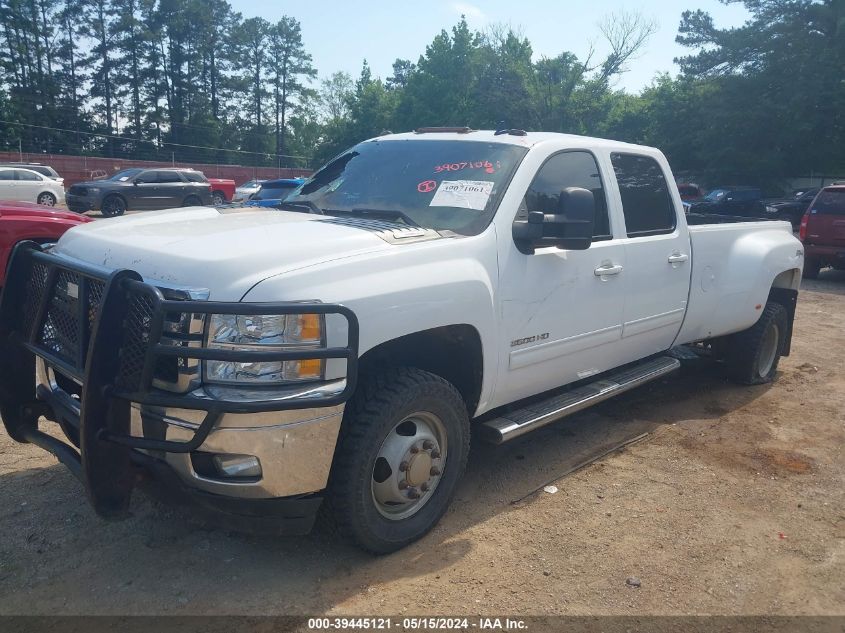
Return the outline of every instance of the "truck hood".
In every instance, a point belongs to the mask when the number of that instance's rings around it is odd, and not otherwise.
[[[94,222],[72,229],[61,238],[54,252],[109,270],[127,268],[139,272],[146,280],[168,286],[209,290],[211,300],[239,301],[252,286],[269,277],[326,262],[393,248],[373,232],[359,226],[327,221],[332,219],[309,214],[252,208],[227,208],[195,207],[191,209],[150,212]]]

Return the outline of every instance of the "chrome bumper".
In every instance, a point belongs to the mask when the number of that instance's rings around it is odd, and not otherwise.
[[[132,449],[158,458],[170,466],[186,486],[218,495],[244,499],[265,499],[296,496],[320,491],[326,487],[342,417],[344,404],[334,406],[244,414],[225,413],[195,453],[249,455],[257,457],[263,471],[259,478],[241,481],[205,476],[196,471],[190,454],[138,449]],[[206,411],[157,407],[131,403],[131,436],[181,442],[190,440],[205,417]],[[80,402],[58,387],[52,370],[40,358],[36,366],[39,397],[51,405],[57,417],[80,418]]]

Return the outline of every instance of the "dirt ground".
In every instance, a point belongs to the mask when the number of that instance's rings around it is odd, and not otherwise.
[[[230,533],[199,522],[194,516],[135,495],[132,519],[108,524],[95,517],[75,479],[40,448],[13,443],[0,432],[0,614],[293,614],[438,615],[461,614],[845,614],[845,362],[845,272],[828,271],[801,291],[792,356],[782,360],[775,384],[748,389],[727,382],[705,363],[500,448],[474,443],[467,475],[450,511],[437,528],[419,543],[392,555],[376,559],[319,532],[308,537],[283,539]],[[646,438],[556,482],[557,494],[541,492],[517,503],[512,502],[578,464],[646,431]],[[640,587],[626,585],[628,577],[639,578]]]

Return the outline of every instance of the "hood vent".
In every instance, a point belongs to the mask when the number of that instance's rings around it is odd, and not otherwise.
[[[408,226],[403,224],[374,219],[351,217],[325,217],[316,221],[370,231],[385,241],[392,244],[405,244],[438,239],[442,236],[435,229]]]

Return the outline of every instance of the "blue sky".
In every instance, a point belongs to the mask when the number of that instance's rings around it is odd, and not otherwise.
[[[322,78],[338,70],[345,70],[357,78],[364,58],[368,61],[375,75],[385,78],[390,75],[393,61],[397,58],[406,58],[415,62],[438,32],[455,24],[462,13],[466,15],[470,28],[482,30],[488,24],[507,24],[520,29],[532,44],[536,59],[555,56],[566,49],[583,58],[593,39],[598,54],[604,52],[596,25],[605,16],[617,11],[640,12],[647,18],[656,20],[659,30],[650,40],[644,53],[630,65],[630,69],[616,85],[634,93],[649,84],[657,72],[678,72],[672,58],[686,54],[686,50],[674,42],[683,9],[702,9],[711,13],[718,26],[739,26],[748,15],[741,4],[723,5],[717,0],[595,0],[449,1],[410,2],[374,0],[356,2],[335,0],[230,0],[233,8],[247,17],[260,16],[273,22],[283,15],[295,17],[302,25],[304,42]]]

